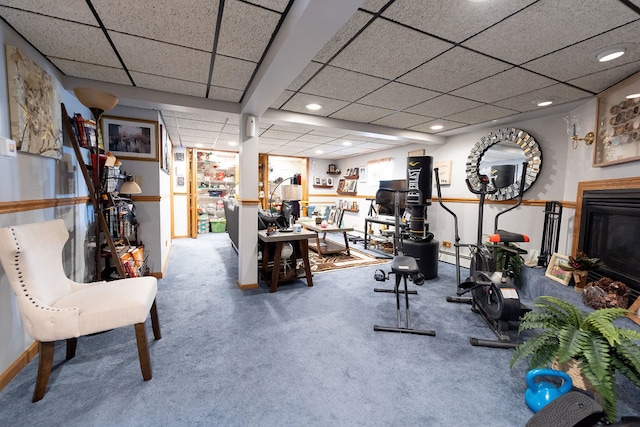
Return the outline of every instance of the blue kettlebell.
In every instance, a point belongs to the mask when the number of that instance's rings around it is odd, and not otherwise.
[[[572,386],[572,380],[565,372],[546,368],[537,368],[529,371],[526,375],[526,380],[528,387],[525,393],[525,400],[527,404],[534,413],[539,411],[546,405],[560,396],[571,390]],[[536,381],[540,377],[553,377],[560,378],[562,382],[560,386],[544,381]]]

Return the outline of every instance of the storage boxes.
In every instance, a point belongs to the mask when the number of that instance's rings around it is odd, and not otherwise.
[[[211,219],[210,222],[210,229],[212,233],[222,233],[226,231],[226,220],[224,219]]]

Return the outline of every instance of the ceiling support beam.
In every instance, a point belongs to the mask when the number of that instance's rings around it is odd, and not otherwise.
[[[277,99],[323,47],[353,15],[364,0],[324,0],[320,1],[304,0],[295,0],[283,23],[244,97],[241,108],[242,112],[257,116],[261,116]]]

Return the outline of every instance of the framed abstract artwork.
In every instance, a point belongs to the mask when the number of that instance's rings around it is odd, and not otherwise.
[[[31,153],[61,160],[63,143],[62,130],[61,102],[57,83],[54,79],[16,47],[6,44],[7,84],[9,99],[11,137],[16,143],[17,152]]]

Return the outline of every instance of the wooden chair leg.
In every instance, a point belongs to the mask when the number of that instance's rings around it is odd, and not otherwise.
[[[155,298],[150,311],[151,317],[151,322],[154,335],[154,338],[157,340],[161,339],[161,332],[157,311],[156,301]]]
[[[36,380],[36,384],[32,400],[32,402],[36,402],[42,399],[45,393],[53,364],[54,350],[55,342],[39,342],[39,356],[38,371]]]
[[[70,360],[75,357],[76,350],[77,344],[77,338],[71,338],[66,340],[66,360]]]
[[[147,341],[145,326],[144,322],[135,324],[135,328],[136,338],[139,356],[140,365],[144,381],[149,381],[152,377],[151,364]]]

